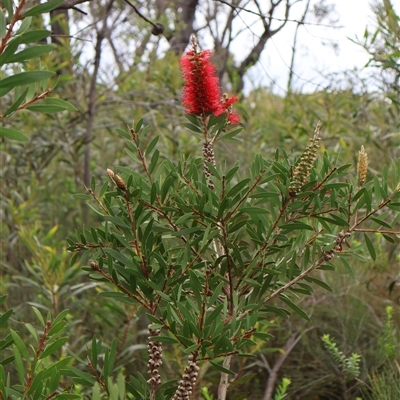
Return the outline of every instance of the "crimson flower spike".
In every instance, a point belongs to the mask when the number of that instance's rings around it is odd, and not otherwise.
[[[227,95],[221,96],[221,91],[215,65],[211,61],[212,52],[208,50],[203,51],[199,50],[195,36],[192,36],[191,42],[192,50],[188,51],[180,60],[180,65],[185,82],[182,99],[187,113],[203,116],[207,114],[212,113],[216,116],[226,113],[229,122],[235,124],[240,122],[238,114],[232,110],[232,104],[238,100],[237,95],[230,98]]]

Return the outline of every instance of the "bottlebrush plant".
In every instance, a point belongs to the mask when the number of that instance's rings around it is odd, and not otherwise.
[[[335,155],[319,152],[318,147],[321,140],[321,125],[317,125],[309,145],[298,159],[279,149],[272,161],[256,155],[249,171],[244,171],[238,164],[228,168],[213,152],[218,141],[235,140],[240,131],[238,114],[232,108],[238,97],[222,95],[209,51],[201,51],[193,38],[191,50],[180,60],[184,78],[183,103],[188,113],[186,126],[203,144],[202,156],[180,156],[176,163],[163,156],[157,147],[158,135],[149,141],[147,137],[149,130],[141,120],[128,131],[117,130],[126,141],[127,153],[134,163],[134,167],[117,167],[115,171],[109,169],[100,188],[93,183],[89,191],[95,212],[100,215],[103,222],[100,226],[85,228],[74,238],[68,239],[70,251],[90,259],[87,270],[93,280],[111,283],[116,291],[104,291],[102,295],[143,308],[148,318],[148,375],[145,379],[141,374],[128,378],[127,397],[137,399],[193,399],[199,368],[204,363],[209,363],[221,373],[217,399],[225,400],[233,379],[239,378],[231,368],[231,361],[255,344],[254,339],[269,341],[268,323],[276,314],[287,319],[292,312],[306,319],[308,315],[298,306],[299,300],[312,293],[314,284],[330,290],[329,286],[314,275],[315,270],[335,271],[334,256],[350,271],[349,260],[357,250],[351,247],[353,235],[364,241],[372,258],[375,259],[374,245],[367,234],[379,232],[391,243],[395,232],[391,226],[400,208],[399,165],[384,166],[382,178],[367,179],[368,158],[364,147],[360,152],[358,165],[337,165]],[[101,368],[97,361],[97,349],[101,342],[93,339],[91,359],[88,370],[100,384],[97,390],[115,391],[115,385],[109,377],[115,355],[115,343]],[[163,382],[163,346],[175,346],[187,360],[186,366],[176,377],[177,381]],[[82,384],[82,373],[70,371]]]

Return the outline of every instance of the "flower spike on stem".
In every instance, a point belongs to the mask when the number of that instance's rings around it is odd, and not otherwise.
[[[212,52],[209,50],[200,51],[196,37],[192,34],[191,43],[192,50],[188,51],[180,60],[180,65],[185,83],[182,96],[183,104],[187,113],[198,115],[204,117],[208,114],[213,114],[216,116],[226,113],[227,117],[229,123],[236,124],[240,122],[239,115],[232,110],[232,105],[238,100],[237,96],[228,97],[225,93],[222,97],[216,67],[211,61]]]

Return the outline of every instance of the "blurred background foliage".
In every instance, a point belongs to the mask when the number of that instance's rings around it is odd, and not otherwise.
[[[107,168],[131,164],[115,128],[123,128],[142,117],[150,126],[149,141],[157,134],[161,135],[158,147],[163,157],[177,159],[177,149],[186,154],[202,154],[198,141],[182,125],[184,114],[180,99],[182,82],[179,67],[179,52],[160,50],[158,41],[148,33],[149,25],[137,16],[128,30],[125,18],[133,19],[132,10],[118,1],[112,14],[105,11],[112,2],[85,5],[88,15],[78,13],[53,15],[63,33],[71,27],[82,27],[82,40],[70,41],[60,36],[53,39],[59,49],[39,60],[50,71],[58,71],[58,83],[52,95],[74,105],[78,111],[44,114],[25,110],[12,116],[12,126],[23,128],[30,141],[20,142],[1,138],[0,148],[1,166],[1,271],[0,292],[9,294],[1,309],[14,308],[13,320],[35,323],[32,305],[54,316],[68,308],[68,349],[84,360],[93,334],[101,338],[106,347],[114,337],[118,342],[116,369],[123,367],[127,373],[146,370],[144,338],[147,324],[134,307],[97,295],[108,288],[106,284],[89,282],[80,269],[80,261],[70,266],[70,257],[65,250],[65,238],[83,224],[90,227],[96,217],[76,194],[83,193],[90,183],[85,176],[86,161],[91,176],[105,178]],[[252,357],[236,360],[240,371],[254,373],[254,379],[240,388],[251,393],[247,399],[265,399],[265,386],[275,365],[279,383],[285,377],[291,378],[288,399],[373,399],[395,399],[400,391],[400,235],[392,236],[392,243],[377,234],[373,239],[378,254],[375,263],[366,252],[352,262],[351,273],[338,262],[336,273],[321,271],[322,279],[332,287],[333,293],[318,290],[302,305],[312,317],[310,322],[295,319],[270,321],[269,333],[275,335],[267,349],[260,346]],[[337,155],[338,163],[356,164],[359,148],[364,144],[370,160],[368,179],[372,178],[392,162],[400,162],[400,28],[399,19],[388,0],[375,4],[376,27],[367,31],[359,43],[371,56],[370,77],[361,79],[354,70],[328,76],[330,85],[313,93],[303,93],[292,90],[284,97],[276,95],[267,87],[261,87],[242,96],[238,109],[244,127],[239,143],[217,145],[217,160],[230,166],[239,161],[242,169],[248,168],[257,152],[272,158],[277,147],[298,154],[304,149],[318,120],[322,122],[322,150]],[[354,353],[361,355],[359,376],[349,380],[340,370],[321,339],[327,333],[347,357]],[[157,1],[151,1],[144,10],[165,25],[170,43],[184,27],[179,27],[179,7],[174,9],[172,1],[163,10]],[[203,365],[199,379],[204,393],[215,391],[220,376]],[[165,374],[172,373],[181,360],[172,350],[166,354]],[[103,39],[107,41],[103,54],[88,50],[86,40],[97,43]],[[96,74],[92,58],[102,57],[105,62]],[[394,229],[400,231],[400,216],[394,215]],[[37,26],[48,26],[49,20],[37,18]],[[35,68],[31,59],[23,68]],[[120,54],[111,63],[109,54]],[[399,182],[392,182],[392,190]]]

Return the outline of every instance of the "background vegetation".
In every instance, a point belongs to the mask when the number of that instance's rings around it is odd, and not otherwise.
[[[146,373],[146,351],[147,321],[136,307],[99,296],[107,284],[89,281],[82,268],[89,260],[77,260],[72,264],[65,239],[82,226],[91,227],[101,219],[89,210],[82,195],[92,176],[99,181],[104,179],[106,168],[132,165],[116,128],[124,128],[143,117],[153,136],[159,134],[158,148],[163,157],[177,161],[179,149],[184,155],[201,154],[197,141],[184,126],[180,94],[182,85],[179,58],[193,32],[208,32],[216,51],[219,76],[230,91],[241,91],[246,71],[258,60],[263,48],[255,46],[241,63],[233,58],[234,40],[228,40],[241,6],[240,2],[229,2],[234,8],[220,2],[147,2],[146,7],[111,0],[107,2],[73,2],[63,9],[64,1],[53,2],[52,10],[29,11],[33,5],[21,3],[20,17],[12,28],[11,2],[3,2],[0,26],[2,37],[2,81],[18,73],[35,71],[48,72],[30,84],[23,98],[25,86],[1,93],[2,134],[1,139],[1,271],[0,292],[8,295],[2,299],[1,350],[17,337],[40,353],[40,338],[46,330],[46,320],[51,319],[58,330],[48,333],[55,346],[41,356],[47,366],[59,362],[59,371],[72,364],[77,369],[73,394],[95,399],[99,388],[93,379],[92,390],[86,388],[88,348],[97,348],[100,355],[116,357],[112,372],[117,393],[121,374]],[[239,375],[254,374],[253,379],[232,391],[232,398],[268,399],[267,388],[272,387],[274,395],[279,396],[278,385],[285,386],[284,377],[292,380],[286,391],[288,399],[395,399],[400,391],[400,258],[400,216],[395,212],[392,226],[397,235],[372,235],[375,257],[361,246],[350,266],[337,262],[335,272],[320,271],[320,278],[331,286],[332,293],[319,288],[301,304],[312,320],[275,318],[267,321],[273,338],[266,344],[260,340],[253,355],[235,361]],[[370,55],[370,77],[362,80],[350,70],[330,77],[329,89],[306,94],[294,91],[289,81],[287,96],[277,96],[267,88],[259,88],[243,96],[238,107],[243,126],[240,143],[222,142],[214,149],[230,168],[239,160],[243,168],[250,166],[257,152],[272,160],[277,147],[298,156],[305,147],[318,120],[322,121],[322,150],[337,155],[339,162],[356,166],[360,145],[366,146],[370,161],[367,180],[385,172],[385,166],[399,164],[400,128],[400,22],[389,1],[385,0],[375,6],[376,26],[367,30],[360,44]],[[255,16],[263,27],[260,42],[265,45],[269,34],[282,32],[291,13],[282,1],[281,8],[257,9]],[[36,48],[32,55],[6,58],[12,37],[6,37],[11,28],[15,34],[29,17],[26,29],[27,37],[46,29],[49,34],[19,43],[18,51]],[[203,365],[199,377],[199,389],[205,399],[214,398],[219,379],[217,372]],[[1,362],[12,383],[22,382],[21,370],[10,358],[18,356],[3,352]],[[314,10],[304,1],[304,20],[329,19],[329,8],[322,2]],[[177,364],[183,367],[185,362],[172,349],[165,354],[166,375],[173,376]],[[68,393],[72,380],[63,374],[62,380],[53,382],[54,389],[61,387]],[[226,32],[215,27],[216,17],[225,16]],[[71,27],[81,29],[80,40],[70,40]],[[268,12],[271,17],[285,17],[283,22],[260,17]],[[164,50],[160,37],[165,37],[172,50]],[[22,97],[18,111],[6,112]],[[352,239],[355,247],[363,241],[361,235]],[[93,336],[102,341],[93,346]],[[40,97],[50,87],[52,92]]]

